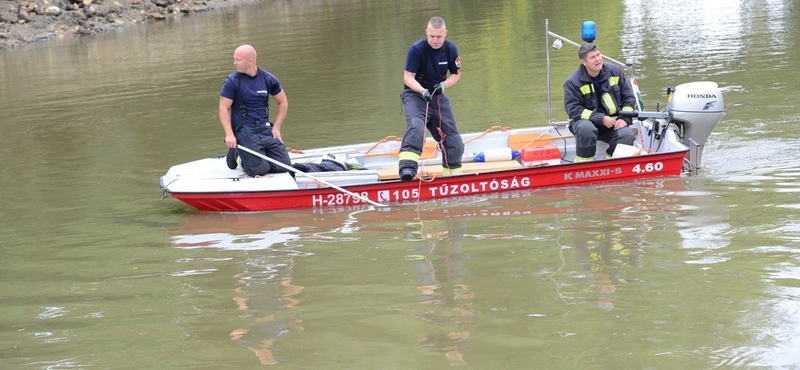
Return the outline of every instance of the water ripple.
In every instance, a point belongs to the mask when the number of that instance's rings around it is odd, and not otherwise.
[[[44,312],[40,313],[36,318],[43,319],[47,319],[59,317],[64,316],[71,311],[64,307],[44,307]]]

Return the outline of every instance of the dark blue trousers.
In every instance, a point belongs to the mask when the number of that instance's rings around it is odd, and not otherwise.
[[[609,144],[606,154],[612,155],[618,143],[628,145],[632,145],[636,138],[629,126],[616,130],[604,126],[598,127],[592,122],[588,120],[576,120],[569,123],[569,129],[575,137],[576,145],[576,155],[581,157],[590,158],[594,158],[596,151],[596,143],[598,139]]]
[[[248,123],[238,126],[234,133],[236,137],[238,144],[289,166],[291,166],[291,161],[287,150],[284,144],[279,140],[272,136],[271,127],[265,124],[255,124]],[[275,173],[288,172],[288,170],[240,149],[237,153],[241,159],[241,164],[244,171],[251,177],[262,176],[268,173]]]
[[[457,169],[462,167],[462,158],[464,150],[464,143],[458,132],[449,97],[443,94],[433,96],[428,106],[420,94],[406,88],[401,95],[404,113],[407,121],[407,128],[401,145],[400,152],[412,152],[421,155],[424,143],[426,127],[436,142],[441,142],[444,135],[443,148],[444,157],[443,165],[448,168]],[[399,169],[410,168],[416,172],[418,162],[407,160],[400,160]],[[426,116],[426,104],[428,112]]]

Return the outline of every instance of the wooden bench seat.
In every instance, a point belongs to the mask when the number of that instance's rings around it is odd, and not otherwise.
[[[523,168],[522,165],[518,162],[514,160],[509,160],[505,161],[485,162],[466,162],[462,164],[462,174],[472,174]],[[399,173],[398,168],[387,168],[377,170],[380,181],[395,180],[399,179]],[[420,172],[429,173],[440,177],[444,168],[440,165],[429,165],[420,167]]]

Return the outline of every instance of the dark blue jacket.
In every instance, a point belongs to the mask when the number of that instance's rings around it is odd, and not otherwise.
[[[597,126],[601,126],[604,115],[618,117],[619,112],[624,110],[633,111],[635,106],[636,98],[630,85],[620,68],[615,65],[604,64],[598,76],[601,99],[599,108],[593,81],[583,65],[579,66],[564,83],[564,102],[566,113],[571,121],[583,119],[591,121]],[[627,117],[620,117],[631,125],[632,119]]]
[[[416,73],[417,81],[421,84],[423,88],[433,91],[436,85],[442,82],[446,79],[448,70],[452,74],[456,74],[460,73],[461,65],[458,49],[454,43],[446,39],[440,49],[434,49],[428,44],[427,39],[422,39],[413,43],[409,48],[405,69],[407,71]],[[428,65],[423,65],[426,61]]]

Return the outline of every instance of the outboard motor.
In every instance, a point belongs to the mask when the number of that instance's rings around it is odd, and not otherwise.
[[[655,119],[657,132],[658,122],[666,123],[664,130],[671,126],[675,129],[680,141],[690,149],[688,163],[684,162],[687,170],[694,172],[701,166],[701,158],[703,147],[710,134],[719,123],[726,113],[722,93],[716,82],[693,82],[680,85],[673,89],[668,89],[669,101],[666,110],[659,112],[628,112],[622,111],[619,115],[636,118],[640,120]],[[656,132],[656,139],[660,140],[659,136]]]
[[[684,133],[683,138],[687,145],[704,145],[710,134],[726,114],[722,93],[716,82],[692,82],[679,85],[670,94],[667,109],[671,114],[671,118],[676,125],[683,128]]]
[[[707,139],[726,113],[722,93],[717,83],[709,81],[705,82],[694,82],[678,85],[669,95],[669,102],[666,109],[670,114],[672,122],[683,132],[681,136],[685,144],[690,148],[689,157],[689,168],[693,171],[701,166],[703,148]]]

